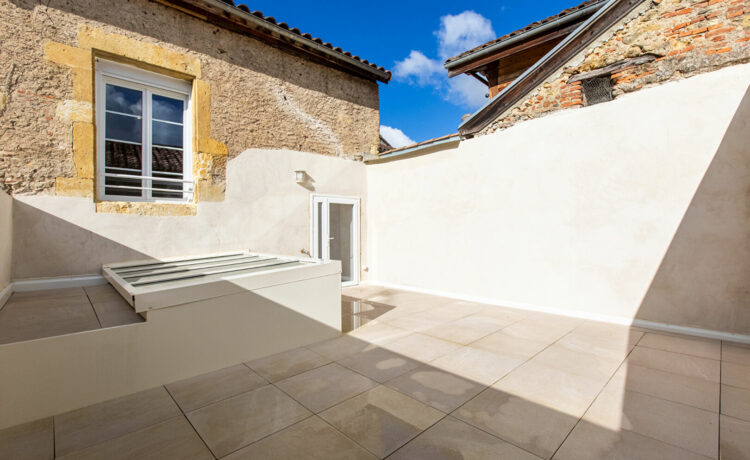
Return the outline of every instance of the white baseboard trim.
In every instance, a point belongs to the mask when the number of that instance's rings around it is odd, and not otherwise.
[[[391,283],[384,283],[371,280],[367,280],[359,283],[365,285],[371,285],[456,299],[473,302],[531,311],[547,313],[558,315],[614,324],[639,327],[666,332],[688,335],[699,337],[750,344],[750,335],[742,334],[663,323],[612,315],[607,315],[584,311],[564,309],[553,307],[536,305],[512,301],[502,301],[497,299],[468,295],[445,291],[421,288]]]
[[[78,287],[99,285],[108,283],[102,275],[83,275],[82,276],[41,278],[15,280],[12,284],[14,292],[20,292],[40,290],[45,290],[74,287]]]
[[[13,283],[8,284],[4,289],[0,290],[0,309],[2,309],[7,301],[10,297],[14,291],[13,287]]]

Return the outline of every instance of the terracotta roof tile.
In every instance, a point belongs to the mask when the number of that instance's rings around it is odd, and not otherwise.
[[[289,25],[283,22],[277,23],[276,19],[271,16],[264,16],[261,11],[252,11],[251,14],[270,23],[283,28],[314,42],[321,44],[357,61],[361,62],[390,75],[392,73],[381,66],[379,66],[362,59],[360,57],[344,51],[340,47],[335,47],[329,43],[325,43],[319,38],[315,38],[308,33],[302,33],[298,28],[290,28]],[[237,4],[232,0],[221,0],[225,3],[246,12],[251,12],[248,6],[244,4]]]

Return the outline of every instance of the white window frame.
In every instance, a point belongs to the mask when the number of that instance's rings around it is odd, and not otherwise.
[[[316,259],[323,259],[323,255],[327,254],[330,255],[329,216],[329,207],[331,203],[340,204],[348,204],[353,206],[353,220],[352,224],[353,228],[352,243],[354,245],[352,265],[352,280],[348,281],[342,282],[342,286],[348,286],[359,285],[361,278],[360,253],[361,253],[360,226],[360,198],[356,197],[320,194],[310,194],[310,211],[311,233],[310,245],[311,251],[311,256]],[[318,219],[322,219],[325,225],[321,225],[322,235],[318,235]],[[316,205],[319,202],[323,203],[321,216],[318,216]],[[317,243],[319,236],[323,245],[322,250],[323,254],[319,254]]]
[[[191,93],[192,89],[192,82],[170,77],[131,66],[95,58],[96,114],[97,137],[96,141],[97,199],[103,201],[154,202],[173,202],[182,203],[192,201],[194,189],[193,176],[193,154],[192,150],[193,114]],[[142,145],[142,162],[143,168],[142,177],[141,197],[106,194],[105,183],[105,125],[106,83],[144,91],[143,104],[142,131],[145,141]],[[153,180],[163,179],[152,177],[151,152],[152,141],[151,134],[151,94],[160,95],[184,101],[183,125],[183,198],[152,197],[150,188]]]

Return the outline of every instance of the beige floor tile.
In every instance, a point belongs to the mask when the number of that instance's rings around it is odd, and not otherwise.
[[[721,460],[746,460],[750,459],[750,422],[745,421],[722,415],[721,418],[721,441],[720,450]]]
[[[413,333],[406,336],[398,338],[394,340],[386,341],[379,344],[381,347],[415,360],[426,363],[445,355],[459,348],[460,345],[419,333]]]
[[[636,346],[626,361],[628,365],[633,364],[648,368],[655,369],[691,377],[701,378],[713,382],[719,382],[720,372],[720,361],[644,347]]]
[[[377,347],[337,361],[342,365],[381,383],[385,382],[389,380],[405,373],[422,365],[422,363],[386,349]]]
[[[447,321],[440,320],[429,317],[417,316],[413,314],[412,315],[402,316],[388,320],[387,324],[404,330],[417,332],[426,330],[447,322]]]
[[[671,401],[688,405],[714,412],[718,412],[720,391],[719,384],[699,378],[691,377],[639,366],[632,364],[622,366],[614,378],[620,379],[627,390],[639,392]]]
[[[271,382],[275,382],[327,364],[332,361],[331,360],[305,347],[301,347],[295,349],[273,355],[246,363],[251,368],[260,375]]]
[[[312,416],[234,453],[224,458],[228,460],[287,459],[326,460],[373,460],[377,458],[350,440],[317,416]]]
[[[174,460],[189,460],[212,459],[213,457],[200,438],[182,415],[126,435],[97,444],[84,450],[75,452],[62,458],[68,459],[87,460],[97,460],[101,459],[114,460],[124,459],[155,460],[169,459]]]
[[[574,334],[596,338],[606,339],[617,338],[628,338],[635,329],[631,326],[593,321],[584,321],[573,330]],[[643,334],[642,331],[637,337],[639,340]]]
[[[622,360],[629,354],[644,332],[632,330],[623,334],[622,331],[616,331],[610,337],[580,331],[576,329],[559,340],[556,345],[562,346],[573,351],[584,352],[611,359]]]
[[[347,399],[377,386],[376,382],[346,368],[336,363],[326,365],[278,382],[277,386],[307,408],[315,413],[319,412]]]
[[[575,351],[561,345],[553,344],[532,358],[531,362],[544,365],[552,368],[604,382],[612,376],[621,364],[621,360],[601,356],[581,351]]]
[[[163,386],[152,389],[97,404],[63,414],[54,417],[55,443],[56,455],[61,456],[138,430],[182,414],[179,409]]]
[[[750,390],[750,366],[746,366],[729,362],[721,362],[721,383]]]
[[[311,413],[276,387],[269,385],[239,395],[188,413],[187,417],[214,454],[218,457],[226,455],[308,417]]]
[[[122,295],[109,284],[104,284],[100,285],[92,286],[87,286],[83,288],[86,294],[93,304],[93,302],[107,301],[115,299],[122,299]]]
[[[388,455],[443,417],[444,414],[396,391],[385,387],[380,386],[374,389],[348,400],[321,413],[322,418],[372,453],[382,458]]]
[[[480,310],[480,314],[493,317],[511,323],[517,322],[529,316],[530,312],[526,311],[490,305]]]
[[[593,460],[610,459],[667,460],[705,460],[709,458],[627,430],[614,431],[586,422],[580,422],[554,456],[553,460]]]
[[[721,359],[721,341],[715,340],[692,338],[683,336],[649,332],[644,335],[638,344],[640,346],[659,349],[663,350],[717,360]]]
[[[578,418],[563,413],[554,409],[505,393],[493,388],[489,388],[456,410],[452,415],[485,431],[497,436],[542,458],[550,458],[577,422]]]
[[[434,327],[425,330],[424,333],[445,340],[465,345],[475,341],[492,333],[512,323],[509,321],[500,320],[490,316],[478,315],[476,314]]]
[[[388,382],[388,386],[441,411],[447,413],[451,412],[486,388],[486,386],[445,371],[429,366],[424,366],[409,372]]]
[[[459,349],[433,361],[430,365],[480,384],[490,385],[523,363],[526,359],[514,355],[489,352],[478,348],[468,347],[463,347]]]
[[[258,388],[267,384],[266,380],[261,377],[244,365],[240,364],[176,382],[165,386],[185,413],[212,403]]]
[[[17,291],[13,293],[12,297],[14,300],[51,298],[76,297],[86,296],[84,289],[80,287],[72,287],[70,288],[61,288],[45,290],[27,291]]]
[[[60,298],[48,298],[32,300],[21,302],[8,302],[0,312],[0,344],[54,336],[101,328],[93,309],[87,298],[71,297],[62,297]]]
[[[750,366],[750,345],[746,344],[738,344],[726,342],[722,342],[722,360],[726,362],[730,362],[747,366]]]
[[[386,323],[378,322],[373,322],[351,332],[348,335],[363,341],[371,343],[377,343],[382,341],[389,340],[408,335],[410,331],[395,327]]]
[[[367,317],[362,315],[342,315],[342,320],[341,331],[344,333],[348,333],[364,326],[371,323],[376,322],[376,320]]]
[[[0,430],[0,458],[5,459],[23,460],[50,459],[54,459],[53,419],[51,417]]]
[[[635,392],[625,391],[620,381],[613,381],[599,396],[584,416],[584,420],[613,431],[629,430],[708,457],[715,458],[718,450],[718,414],[708,411]]]
[[[726,385],[721,385],[721,413],[739,419],[750,422],[750,389],[734,387]]]
[[[514,355],[519,357],[528,359],[545,349],[550,344],[545,340],[536,340],[516,337],[505,333],[501,330],[482,338],[471,344],[472,347],[477,348],[496,353],[507,355]]]
[[[580,418],[605,385],[606,379],[594,379],[563,371],[559,369],[540,364],[532,360],[519,367],[494,384],[491,388],[500,392],[518,397],[539,405],[553,409],[564,414]]]
[[[572,328],[563,324],[559,325],[541,323],[532,318],[527,318],[502,329],[502,333],[509,336],[522,339],[526,339],[539,342],[544,342],[548,345],[553,343],[565,335],[569,333]]]
[[[93,302],[93,306],[97,317],[102,327],[110,327],[140,323],[145,321],[124,299],[120,298],[115,299]]]
[[[367,350],[376,348],[378,346],[368,342],[345,334],[335,338],[320,342],[307,346],[308,348],[332,361],[337,361]]]
[[[453,460],[457,459],[478,460],[513,459],[518,460],[540,460],[538,457],[461,421],[449,416],[440,421],[390,456],[388,460]]]

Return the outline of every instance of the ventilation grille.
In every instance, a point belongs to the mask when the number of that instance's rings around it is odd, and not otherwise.
[[[604,102],[610,101],[613,99],[612,92],[612,85],[610,76],[601,77],[586,79],[581,82],[585,105],[592,105]]]

